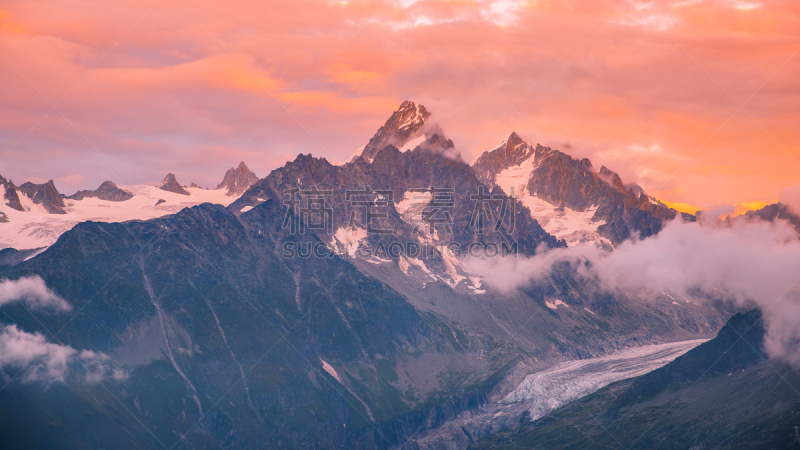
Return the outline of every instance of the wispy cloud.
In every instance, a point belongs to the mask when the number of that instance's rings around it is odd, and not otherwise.
[[[204,0],[184,4],[194,19],[173,2],[162,2],[94,70],[90,70],[153,6],[139,2],[112,2],[102,8],[60,0],[9,0],[0,9],[0,92],[0,147],[8,149],[22,142],[0,165],[0,173],[16,182],[30,178],[54,179],[61,190],[94,188],[107,179],[125,184],[108,162],[133,183],[155,182],[171,171],[187,182],[207,179],[234,155],[264,175],[302,152],[342,162],[363,145],[403,99],[425,103],[468,162],[514,131],[543,143],[572,142],[572,151],[608,167],[664,200],[706,206],[777,198],[779,189],[796,182],[797,166],[775,142],[798,160],[798,98],[798,56],[776,73],[797,49],[800,3],[776,0],[554,1],[471,0],[467,1],[405,0],[264,2],[236,0],[224,5]],[[709,139],[738,108],[721,86],[741,105],[768,79],[767,86],[745,107],[757,123],[742,111]],[[592,149],[632,149],[657,143],[658,151],[592,153]],[[733,171],[709,177],[701,167],[728,164]],[[81,134],[48,106],[70,92],[59,108]],[[683,189],[657,191],[671,179]],[[102,157],[83,140],[81,133],[101,152]]]
[[[26,383],[38,382],[49,385],[55,382],[64,382],[69,376],[73,376],[85,382],[96,383],[106,379],[113,379],[120,380],[127,377],[127,373],[122,369],[111,364],[109,357],[103,353],[86,350],[77,350],[69,346],[52,343],[48,343],[44,336],[39,333],[29,333],[19,329],[16,325],[7,325],[0,329],[0,365],[3,369],[12,368],[23,371],[19,378]]]
[[[43,279],[39,276],[32,276],[13,280],[4,279],[0,281],[0,306],[15,302],[25,302],[30,308],[37,309],[49,309],[59,311],[68,311],[71,307],[67,302],[47,287]]]

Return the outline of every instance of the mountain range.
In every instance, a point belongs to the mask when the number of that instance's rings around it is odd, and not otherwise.
[[[260,180],[243,164],[229,170],[215,191],[181,185],[171,173],[157,186],[118,186],[108,181],[98,189],[63,197],[52,183],[18,186],[0,177],[5,191],[0,240],[0,283],[26,282],[29,295],[2,302],[0,345],[38,341],[40,355],[4,360],[5,385],[0,391],[3,436],[19,448],[172,448],[180,446],[210,448],[433,448],[422,438],[437,435],[460,449],[506,427],[515,427],[476,445],[517,445],[544,419],[526,424],[523,416],[489,426],[451,427],[459,419],[494,407],[529,376],[566,361],[599,359],[623,350],[688,341],[693,343],[656,361],[667,371],[632,386],[630,405],[665,391],[649,387],[695,382],[674,368],[725,335],[725,321],[741,320],[735,308],[722,301],[694,303],[667,289],[658,294],[612,291],[566,264],[516,290],[495,289],[466,262],[470,251],[501,252],[523,258],[584,243],[612,253],[624,241],[657,235],[669,220],[695,221],[695,217],[672,210],[608,169],[544,146],[528,144],[514,132],[498,147],[467,165],[426,108],[407,100],[348,162],[340,165],[304,153]],[[612,384],[585,398],[609,399],[624,385]],[[712,338],[721,329],[717,338],[690,350],[701,339]],[[766,221],[781,215],[761,214]]]
[[[0,188],[4,202],[0,207],[0,247],[10,247],[18,250],[46,248],[54,243],[59,236],[80,222],[90,220],[109,222],[118,222],[132,220],[143,220],[175,213],[184,208],[208,202],[225,205],[233,201],[240,192],[258,179],[243,162],[236,168],[232,168],[226,173],[222,184],[215,190],[202,189],[193,184],[188,187],[179,183],[174,174],[168,174],[162,182],[155,186],[140,185],[118,186],[113,181],[105,181],[97,190],[83,190],[68,196],[58,192],[52,179],[44,184],[25,183],[18,187],[11,181],[0,176]]]

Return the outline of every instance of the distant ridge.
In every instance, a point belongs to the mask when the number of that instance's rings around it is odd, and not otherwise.
[[[495,149],[484,153],[475,161],[472,167],[479,180],[489,186],[498,186],[520,200],[543,226],[573,244],[590,240],[602,243],[605,238],[614,246],[633,236],[647,237],[658,233],[665,222],[679,215],[685,220],[694,221],[694,216],[677,212],[647,195],[637,184],[624,184],[619,175],[603,166],[595,171],[589,158],[577,159],[561,151],[537,144],[533,145],[526,143],[516,132],[512,134]],[[563,213],[572,218],[572,228],[559,220]],[[579,227],[574,226],[579,220],[584,223]]]
[[[174,174],[168,173],[164,180],[156,186],[160,189],[165,191],[185,195],[190,195],[178,182]]]
[[[260,180],[246,165],[244,162],[241,162],[237,168],[232,168],[227,171],[222,181],[217,187],[217,189],[227,189],[227,196],[233,196],[240,195],[246,191],[251,186]]]
[[[129,200],[129,199],[133,198],[133,193],[119,187],[114,183],[110,181],[106,181],[99,186],[99,188],[93,191],[89,190],[80,191],[71,196],[66,197],[67,199],[76,200],[81,200],[85,198],[97,198],[101,200],[112,201],[116,202]]]
[[[40,204],[51,214],[67,214],[64,210],[65,205],[62,194],[58,192],[52,179],[43,184],[35,184],[28,182],[19,186],[18,190],[30,198],[36,204]]]
[[[4,201],[6,205],[18,211],[24,211],[19,198],[16,186],[14,184],[11,180],[6,180],[4,177],[0,176],[0,186],[3,186],[5,190],[4,197]]]

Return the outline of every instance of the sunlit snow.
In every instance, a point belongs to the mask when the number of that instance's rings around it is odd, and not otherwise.
[[[115,222],[150,219],[176,213],[184,208],[206,203],[213,203],[226,206],[234,201],[238,197],[228,197],[225,189],[209,190],[198,188],[185,188],[189,196],[161,190],[152,185],[118,186],[133,193],[133,198],[120,202],[105,201],[95,198],[85,198],[81,200],[73,200],[65,199],[65,214],[50,214],[40,205],[36,205],[23,193],[19,192],[20,200],[26,211],[18,211],[0,203],[0,210],[8,216],[9,222],[0,224],[0,248],[10,247],[18,249],[30,249],[50,246],[64,233],[82,221]],[[3,195],[6,188],[0,187]],[[159,200],[165,201],[157,205]]]
[[[367,232],[365,229],[357,227],[341,227],[333,234],[330,244],[331,251],[340,255],[347,255],[352,258],[355,257],[362,241],[367,238]]]
[[[531,217],[536,220],[549,233],[560,239],[564,239],[569,246],[584,242],[593,242],[610,246],[611,242],[600,236],[597,231],[598,226],[605,224],[605,221],[592,221],[597,205],[584,211],[578,211],[565,207],[561,208],[529,193],[527,187],[533,171],[536,167],[536,159],[532,156],[519,165],[508,168],[497,174],[495,182],[506,194],[515,196],[523,205],[529,209]]]
[[[328,363],[324,360],[320,359],[323,365],[323,369],[334,378],[341,384],[341,380],[338,375],[334,368]]]
[[[661,367],[706,341],[701,339],[663,344],[648,345],[619,351],[610,355],[588,359],[563,362],[545,370],[528,375],[512,392],[498,402],[485,404],[477,409],[467,411],[437,428],[415,439],[420,448],[436,448],[435,443],[466,433],[475,438],[489,435],[506,428],[519,426],[521,418],[530,415],[526,420],[535,420],[568,403],[591,394],[614,382],[643,375]]]
[[[571,401],[590,394],[611,383],[625,379],[639,376],[661,367],[705,341],[706,340],[691,340],[666,344],[650,345],[623,350],[608,356],[562,363],[544,371],[528,375],[517,388],[506,396],[500,403],[515,403],[531,401],[527,408],[531,413],[531,421]]]

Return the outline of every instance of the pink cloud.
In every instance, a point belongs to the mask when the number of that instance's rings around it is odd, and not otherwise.
[[[243,0],[224,5],[202,0],[159,3],[131,1],[91,7],[67,0],[52,2],[5,2],[0,14],[0,72],[0,83],[8,87],[0,93],[0,148],[16,150],[0,163],[0,173],[18,180],[33,176],[57,179],[91,168],[87,182],[90,187],[109,178],[122,183],[157,179],[163,172],[211,177],[237,152],[262,176],[302,152],[341,161],[366,142],[402,100],[411,99],[426,105],[469,161],[515,130],[529,140],[559,146],[569,143],[571,152],[608,166],[663,199],[704,206],[774,199],[781,188],[796,183],[800,148],[797,108],[800,104],[799,59],[788,59],[800,46],[800,6],[791,1],[736,2],[719,0],[650,2],[601,2],[407,1],[384,7],[383,2],[322,2],[306,0],[276,4]],[[69,121],[52,112],[23,139],[49,108],[67,94],[59,108]],[[726,165],[733,171],[711,175],[702,168]],[[718,130],[748,98],[747,108]]]

